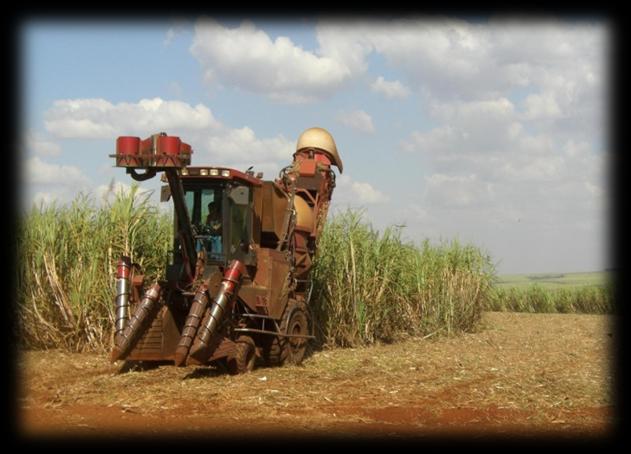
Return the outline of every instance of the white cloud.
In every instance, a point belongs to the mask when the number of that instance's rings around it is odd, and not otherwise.
[[[437,173],[432,175],[426,179],[426,184],[427,198],[431,205],[440,208],[465,208],[474,207],[478,208],[492,202],[494,198],[494,192],[492,184],[481,182],[475,174],[471,174],[463,176],[446,175]]]
[[[244,170],[252,165],[267,174],[276,173],[283,167],[290,164],[296,141],[287,139],[281,135],[265,138],[258,137],[250,127],[230,128],[218,121],[207,106],[200,104],[194,106],[178,101],[165,101],[159,98],[141,100],[137,103],[124,102],[117,104],[101,99],[80,99],[55,101],[51,109],[46,112],[46,126],[50,132],[64,138],[86,138],[93,139],[106,138],[113,141],[119,135],[138,135],[143,138],[160,131],[179,136],[193,147],[193,155],[192,160],[194,165],[208,164],[229,166]]]
[[[71,201],[80,193],[89,193],[92,186],[90,179],[76,166],[54,164],[44,161],[38,155],[25,160],[21,168],[22,174],[23,192],[21,201],[23,208],[29,209],[32,203],[47,205],[55,201],[62,203]]]
[[[47,140],[40,134],[32,130],[28,132],[26,139],[26,146],[28,151],[31,151],[37,155],[42,156],[50,156],[52,157],[60,155],[62,151],[61,147],[58,143]]]
[[[245,21],[235,28],[227,28],[210,18],[196,22],[191,52],[203,66],[205,80],[209,83],[217,82],[224,85],[232,85],[251,92],[264,94],[275,100],[286,102],[301,102],[313,100],[329,94],[350,76],[349,68],[341,61],[305,50],[293,43],[289,38],[281,36],[273,40],[269,35],[249,21]]]
[[[481,101],[470,101],[436,102],[430,108],[431,115],[439,125],[427,131],[416,131],[400,144],[404,150],[421,153],[428,158],[432,169],[440,173],[453,174],[473,173],[485,181],[528,181],[534,183],[562,178],[577,178],[589,170],[587,166],[581,168],[578,174],[572,174],[567,171],[572,155],[591,152],[585,141],[566,140],[564,136],[541,132],[506,98]]]
[[[382,56],[387,64],[402,74],[412,89],[416,90],[426,98],[426,102],[473,101],[503,98],[513,89],[528,90],[525,109],[533,120],[538,117],[545,121],[553,117],[556,121],[553,127],[570,127],[569,135],[579,133],[586,137],[602,128],[606,82],[607,30],[603,25],[584,22],[559,21],[523,22],[498,19],[483,24],[451,19],[410,19],[388,21],[324,22],[317,25],[317,35],[321,54],[347,63],[353,77],[357,77],[368,69],[368,56],[372,53]]]
[[[89,185],[89,180],[78,167],[62,165],[50,164],[42,160],[38,157],[33,157],[27,160],[23,169],[25,181],[31,184],[40,185],[51,185],[64,186],[76,188],[85,187]]]
[[[57,100],[45,114],[45,126],[48,131],[58,137],[65,138],[111,138],[120,135],[147,135],[162,131],[176,135],[183,131],[191,131],[217,128],[221,125],[216,121],[210,109],[201,104],[195,106],[179,101],[167,101],[160,98],[143,99],[136,103],[123,102],[115,104],[103,99],[75,99]]]
[[[350,128],[363,133],[373,134],[376,131],[371,116],[363,110],[355,110],[350,112],[340,112],[337,116],[337,121]]]
[[[278,172],[281,168],[291,163],[295,149],[295,141],[290,141],[281,135],[271,138],[258,138],[252,129],[247,126],[239,129],[226,129],[205,139],[201,138],[203,156],[215,164],[229,166],[243,170],[254,164],[256,171],[263,171],[267,175]]]
[[[206,81],[235,87],[285,102],[303,102],[325,98],[368,71],[370,54],[378,54],[390,66],[401,73],[409,84],[409,88],[399,81],[387,81],[381,76],[370,85],[372,89],[390,98],[405,97],[412,88],[432,99],[465,100],[496,98],[514,88],[530,90],[532,115],[545,106],[544,112],[582,117],[590,114],[591,92],[601,90],[605,80],[603,65],[607,40],[606,29],[600,25],[556,21],[524,22],[497,19],[483,24],[454,19],[431,19],[414,18],[393,20],[323,20],[316,25],[317,49],[306,50],[283,35],[274,39],[247,20],[237,27],[229,28],[209,19],[197,21],[191,51],[201,63]]]
[[[529,119],[553,119],[561,117],[562,113],[562,110],[553,93],[547,92],[549,93],[544,93],[529,95],[524,102],[526,110],[525,117]]]
[[[371,84],[370,88],[375,92],[379,93],[383,95],[388,99],[403,99],[409,96],[410,90],[399,81],[398,80],[392,81],[386,81],[381,75]]]
[[[388,197],[368,183],[364,182],[352,182],[351,188],[353,193],[357,198],[360,203],[371,204],[376,204],[385,202],[389,200]]]
[[[339,22],[319,24],[317,28],[318,39],[323,55],[333,55],[341,61],[353,61],[354,75],[360,75],[367,66],[366,60],[369,54],[374,52],[383,56],[389,64],[404,72],[408,79],[418,85],[432,85],[432,91],[439,90],[443,93],[447,93],[452,85],[465,86],[473,80],[484,80],[480,73],[484,69],[477,64],[487,55],[488,39],[483,27],[475,27],[463,21],[453,20],[413,20]]]
[[[164,47],[169,47],[173,43],[177,37],[189,32],[191,25],[189,20],[181,18],[173,20],[171,26],[167,29],[163,43]]]
[[[355,180],[347,174],[337,176],[336,182],[336,186],[332,200],[334,207],[357,207],[380,204],[387,202],[389,197],[374,187],[369,183]]]
[[[430,129],[414,131],[401,144],[404,150],[421,154],[428,175],[423,186],[419,187],[420,200],[409,215],[419,234],[446,237],[463,234],[468,241],[490,248],[494,256],[506,258],[502,271],[532,269],[542,271],[547,270],[576,271],[594,269],[604,262],[603,253],[597,250],[603,243],[602,232],[606,231],[607,208],[606,167],[608,156],[601,151],[606,147],[596,126],[585,124],[590,117],[595,124],[602,118],[601,105],[587,89],[577,98],[576,84],[569,84],[561,89],[567,77],[554,78],[549,70],[544,78],[540,72],[528,70],[522,73],[532,83],[541,83],[541,89],[526,95],[519,101],[502,94],[495,96],[481,93],[477,99],[450,99],[437,96],[426,96],[429,115],[434,124]],[[580,251],[571,249],[576,240],[585,245]],[[553,249],[566,258],[551,257]],[[572,105],[581,106],[580,115],[572,109]],[[558,88],[551,91],[546,88],[556,84]],[[595,107],[588,113],[590,103]]]

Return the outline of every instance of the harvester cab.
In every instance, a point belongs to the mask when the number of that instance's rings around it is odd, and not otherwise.
[[[190,167],[192,148],[177,137],[160,133],[143,140],[137,137],[118,137],[115,157],[117,167],[124,167],[134,180],[142,181],[162,173],[161,201],[174,203],[174,230],[173,247],[164,278],[146,287],[143,275],[134,273],[130,257],[122,256],[117,267],[115,307],[116,314],[114,347],[111,360],[172,361],[177,365],[193,364],[204,365],[222,364],[233,374],[253,369],[256,360],[268,365],[281,365],[286,362],[299,363],[303,360],[308,341],[314,338],[309,302],[311,291],[310,270],[335,184],[334,165],[342,172],[342,163],[331,135],[323,128],[309,128],[299,137],[292,163],[281,171],[276,180],[264,181],[261,174],[214,166]]]
[[[226,266],[233,260],[238,260],[245,265],[254,265],[256,260],[254,252],[253,227],[254,203],[254,188],[262,185],[261,181],[253,176],[232,169],[208,167],[186,167],[179,172],[179,178],[183,190],[185,211],[190,221],[192,238],[197,259],[202,260],[206,268],[201,276],[207,277],[210,269]],[[167,282],[178,282],[182,269],[181,253],[186,247],[181,243],[186,240],[186,236],[179,235],[174,238],[174,258],[167,268]],[[170,185],[164,185],[161,192],[161,201],[165,202],[171,199]],[[174,222],[176,227],[180,225],[177,209],[174,215]],[[165,174],[162,181],[167,181]]]

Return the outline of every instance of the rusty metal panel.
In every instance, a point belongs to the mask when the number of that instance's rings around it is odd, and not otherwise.
[[[287,301],[287,277],[289,273],[289,265],[285,252],[267,248],[261,248],[258,252],[258,265],[256,274],[254,280],[254,286],[259,287],[255,294],[253,290],[246,290],[246,297],[249,297],[248,306],[253,302],[255,306],[266,303],[267,311],[263,311],[256,309],[258,313],[268,313],[271,317],[279,319],[281,316]],[[262,302],[261,298],[266,298],[267,302]]]
[[[258,286],[269,288],[270,286],[270,281],[272,270],[272,260],[270,252],[273,251],[268,248],[260,248],[257,252],[257,268],[256,273],[254,277],[254,284]]]
[[[255,244],[259,245],[261,241],[261,237],[263,204],[263,192],[262,187],[253,187],[253,220],[252,237]]]
[[[240,288],[239,297],[252,311],[259,313],[263,313],[263,315],[267,315],[267,302],[270,297],[270,289],[266,286],[258,286],[253,284],[245,284]]]
[[[162,331],[163,335],[162,350],[163,357],[170,359],[174,358],[175,353],[181,334],[182,320],[177,324],[176,318],[177,314],[174,314],[170,308],[166,307],[162,319]]]
[[[278,239],[283,236],[283,226],[287,210],[288,200],[288,196],[278,185],[273,182],[264,182],[262,189],[263,195],[262,220],[261,229],[263,232],[274,233]]]
[[[180,329],[173,314],[168,306],[163,306],[149,327],[143,334],[128,357],[131,360],[172,360],[180,337]]]
[[[268,312],[270,316],[277,319],[281,318],[288,299],[288,284],[287,279],[289,272],[289,264],[285,252],[271,250],[270,253],[272,260],[272,271],[270,283],[270,299],[268,302]]]
[[[297,178],[296,183],[297,187],[308,190],[313,191],[317,191],[321,189],[323,178],[320,173],[316,173],[315,175],[311,176],[302,176],[302,175]]]
[[[311,177],[315,175],[316,169],[316,161],[313,159],[304,159],[297,162],[299,174],[301,176],[307,177]]]
[[[164,306],[153,320],[150,326],[145,331],[140,338],[128,358],[133,360],[152,359],[163,359],[162,344],[162,325],[163,313],[166,309]]]
[[[273,204],[273,192],[274,190],[272,182],[264,182],[262,189],[262,218],[261,216],[262,223],[261,227],[262,231],[267,232],[274,232],[274,212],[272,208]]]

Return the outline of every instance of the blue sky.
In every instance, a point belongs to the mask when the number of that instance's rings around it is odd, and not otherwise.
[[[379,230],[393,224],[405,224],[404,236],[412,241],[453,239],[476,244],[492,256],[500,273],[590,271],[608,267],[608,160],[606,115],[608,26],[602,22],[500,18],[472,22],[453,18],[395,18],[379,21],[314,18],[282,19],[202,17],[143,22],[33,21],[24,23],[21,32],[24,118],[22,206],[27,209],[33,203],[67,203],[81,191],[91,193],[99,204],[108,197],[107,188],[113,179],[117,190],[127,190],[132,180],[109,159],[118,135],[148,136],[159,131],[180,136],[194,147],[193,164],[231,165],[242,170],[252,165],[271,179],[290,161],[299,133],[312,126],[322,126],[332,132],[345,165],[334,194],[333,213],[350,206],[364,209],[368,220]],[[147,191],[159,188],[159,180],[141,183]]]

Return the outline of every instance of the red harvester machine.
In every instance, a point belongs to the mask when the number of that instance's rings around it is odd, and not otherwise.
[[[146,288],[143,275],[137,273],[128,256],[122,256],[117,264],[115,342],[110,360],[173,361],[177,365],[208,365],[223,363],[232,374],[253,370],[257,357],[270,366],[302,362],[308,341],[314,337],[309,305],[311,289],[310,271],[318,240],[324,226],[335,182],[334,165],[342,172],[343,168],[333,137],[323,128],[310,128],[303,132],[298,140],[292,164],[282,170],[275,181],[265,181],[260,174],[213,166],[190,167],[192,148],[177,137],[160,133],[143,140],[136,137],[118,137],[116,145],[116,166],[125,168],[135,181],[150,179],[162,171],[162,201],[172,200],[174,205],[174,231],[173,250],[164,277]]]

